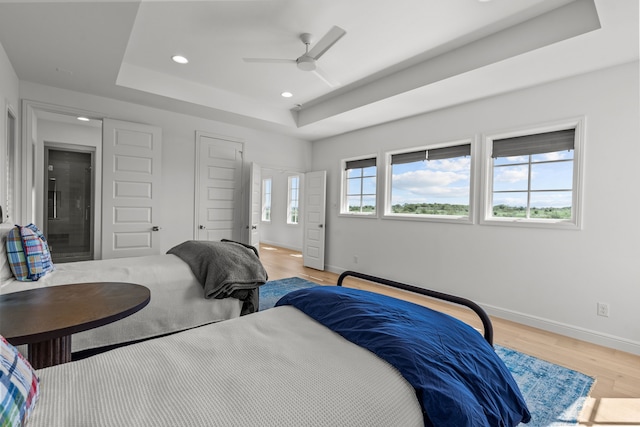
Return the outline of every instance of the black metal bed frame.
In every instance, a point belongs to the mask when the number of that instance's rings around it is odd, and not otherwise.
[[[351,276],[357,278],[408,291],[460,305],[464,306],[474,311],[479,317],[482,322],[484,331],[483,336],[488,343],[493,346],[493,328],[492,323],[487,313],[479,305],[472,301],[465,298],[415,286],[353,271],[345,271],[338,277],[337,286],[342,286],[343,281],[347,276]]]

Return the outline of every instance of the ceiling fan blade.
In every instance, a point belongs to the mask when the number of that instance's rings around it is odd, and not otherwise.
[[[252,63],[296,63],[296,60],[287,59],[265,58],[243,58],[244,63],[245,62]]]
[[[340,83],[328,77],[320,68],[316,67],[316,68],[317,69],[313,70],[313,73],[326,83],[329,86],[333,88],[334,87],[340,86]]]
[[[333,26],[326,35],[315,44],[312,49],[308,52],[307,56],[317,60],[342,37],[346,34],[345,30],[337,26]]]

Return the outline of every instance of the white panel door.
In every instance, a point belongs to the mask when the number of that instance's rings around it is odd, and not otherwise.
[[[250,199],[249,204],[250,208],[249,237],[249,244],[253,246],[259,251],[260,235],[260,228],[259,228],[262,215],[262,191],[261,166],[255,163],[251,163],[251,180]]]
[[[201,133],[197,133],[196,190],[196,235],[198,240],[217,241],[228,239],[242,241],[242,228],[246,223],[246,216],[242,212],[242,188],[243,146],[242,142],[221,139]]]
[[[159,254],[160,250],[159,234],[160,224],[160,214],[159,199],[161,180],[161,128],[135,123],[104,119],[103,124],[103,197],[102,258],[106,259],[113,258]]]
[[[305,217],[304,225],[305,229],[303,247],[303,265],[309,267],[319,270],[324,270],[325,240],[326,193],[326,171],[307,172],[305,175],[304,213]]]

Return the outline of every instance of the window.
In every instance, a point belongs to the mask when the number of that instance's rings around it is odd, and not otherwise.
[[[262,221],[269,222],[271,221],[271,194],[272,182],[271,178],[267,178],[262,180],[262,212],[261,217]]]
[[[471,143],[461,143],[425,149],[387,154],[387,203],[384,210],[386,216],[456,220],[470,220],[471,179]]]
[[[376,165],[377,159],[373,157],[343,161],[343,185],[341,214],[369,215],[376,215],[376,189],[377,169]]]
[[[578,124],[571,127],[511,136],[489,138],[487,146],[490,150],[487,161],[490,166],[488,174],[489,182],[485,221],[493,221],[497,223],[516,223],[520,222],[542,225],[578,225],[579,167],[578,155],[579,151]]]
[[[300,176],[289,176],[288,181],[288,194],[287,217],[287,224],[298,224],[299,220],[299,188]]]

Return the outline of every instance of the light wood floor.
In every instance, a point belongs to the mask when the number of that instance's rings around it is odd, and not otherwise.
[[[596,382],[580,418],[580,426],[640,426],[640,356],[604,347],[519,324],[492,316],[495,343],[583,373],[596,378]],[[338,274],[306,268],[302,264],[302,257],[300,253],[279,247],[263,244],[260,247],[260,256],[271,280],[298,276],[320,284],[336,284]],[[369,289],[433,307],[455,316],[481,329],[481,324],[470,311],[453,307],[449,304],[432,302],[425,297],[383,287],[351,278],[345,281],[346,286]]]

